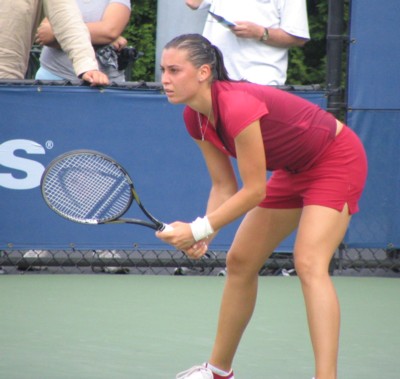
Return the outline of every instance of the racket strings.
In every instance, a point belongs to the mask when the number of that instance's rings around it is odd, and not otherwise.
[[[94,223],[103,222],[117,218],[124,213],[129,207],[132,201],[132,195],[131,186],[124,174],[115,164],[99,156],[91,154],[89,155],[73,155],[56,163],[47,174],[44,186],[44,192],[50,204],[60,213],[66,217],[73,220],[83,222]]]

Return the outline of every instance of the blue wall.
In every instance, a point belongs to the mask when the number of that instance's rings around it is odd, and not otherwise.
[[[366,148],[369,162],[369,174],[365,191],[360,204],[361,213],[354,217],[345,241],[348,245],[366,247],[400,247],[400,165],[399,152],[400,130],[400,72],[399,68],[400,54],[400,25],[398,18],[400,11],[400,2],[396,0],[386,0],[384,6],[381,0],[351,0],[351,16],[348,76],[348,107],[347,122],[361,137]]]
[[[12,248],[19,249],[31,248],[66,249],[73,247],[78,249],[105,248],[166,248],[154,236],[154,232],[145,228],[131,225],[106,225],[96,226],[76,224],[63,219],[48,209],[41,197],[39,185],[42,172],[51,160],[64,152],[75,149],[91,149],[103,152],[113,157],[123,165],[131,175],[144,205],[158,218],[166,222],[178,220],[189,221],[204,213],[210,182],[200,153],[186,132],[182,118],[183,107],[169,104],[165,96],[157,90],[142,90],[125,87],[112,87],[101,90],[87,87],[23,85],[2,84],[0,88],[1,137],[0,142],[0,199],[1,203],[0,236],[0,249]],[[213,249],[227,249],[233,237],[237,223],[223,230],[214,242]],[[326,99],[323,92],[313,91],[297,91],[298,94],[326,108]],[[136,206],[126,216],[143,218]],[[280,247],[284,250],[292,250],[291,238]]]

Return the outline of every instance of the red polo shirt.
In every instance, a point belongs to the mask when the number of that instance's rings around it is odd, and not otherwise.
[[[332,115],[311,102],[293,94],[273,87],[244,82],[215,81],[212,85],[212,103],[215,121],[215,126],[208,125],[204,138],[226,154],[236,157],[234,140],[237,135],[254,121],[259,120],[264,143],[267,169],[271,171],[281,169],[293,172],[304,171],[313,164],[335,138],[336,130],[336,120]],[[197,112],[187,106],[184,111],[184,119],[189,134],[196,139],[202,139]],[[202,116],[203,130],[205,129],[208,120]]]

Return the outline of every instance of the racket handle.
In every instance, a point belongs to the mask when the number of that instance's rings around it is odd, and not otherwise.
[[[173,227],[171,225],[167,224],[163,224],[162,229],[161,227],[160,231],[172,231],[173,229]]]

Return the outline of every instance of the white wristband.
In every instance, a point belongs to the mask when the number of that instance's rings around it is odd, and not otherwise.
[[[214,231],[210,224],[208,219],[206,215],[202,218],[198,217],[197,219],[190,224],[192,233],[194,238],[196,242],[206,238],[212,234],[214,233]]]

